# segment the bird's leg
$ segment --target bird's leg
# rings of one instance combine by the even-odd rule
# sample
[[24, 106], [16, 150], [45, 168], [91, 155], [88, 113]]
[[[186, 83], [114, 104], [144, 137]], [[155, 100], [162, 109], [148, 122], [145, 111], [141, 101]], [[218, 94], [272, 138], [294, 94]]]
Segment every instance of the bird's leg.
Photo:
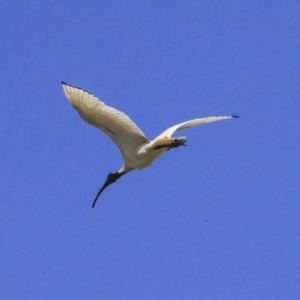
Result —
[[153, 146], [153, 149], [158, 149], [167, 148], [167, 150], [169, 150], [173, 148], [176, 148], [180, 146], [186, 146], [186, 141], [185, 137], [179, 137], [175, 138], [168, 138], [160, 139], [156, 140]]

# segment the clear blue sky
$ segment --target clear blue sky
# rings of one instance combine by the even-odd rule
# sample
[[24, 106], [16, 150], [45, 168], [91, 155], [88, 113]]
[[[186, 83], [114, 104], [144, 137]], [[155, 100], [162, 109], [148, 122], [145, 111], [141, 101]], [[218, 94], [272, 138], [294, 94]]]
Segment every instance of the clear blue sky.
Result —
[[[1, 160], [0, 215], [0, 298], [9, 300], [30, 299], [134, 299], [191, 299], [300, 299], [300, 232], [299, 161], [300, 147], [299, 126], [300, 104], [300, 1], [57, 1], [6, 1], [1, 4], [0, 19], [0, 84], [1, 88], [0, 149]], [[130, 173], [104, 191], [95, 209], [91, 209], [92, 200], [109, 172], [118, 170], [123, 162], [117, 147], [102, 133], [83, 122], [64, 96], [60, 80], [90, 91], [109, 105], [126, 112], [151, 140], [169, 126], [194, 118], [216, 115], [239, 114], [240, 118], [193, 128], [179, 133], [188, 137], [188, 145], [168, 152], [147, 169]]]

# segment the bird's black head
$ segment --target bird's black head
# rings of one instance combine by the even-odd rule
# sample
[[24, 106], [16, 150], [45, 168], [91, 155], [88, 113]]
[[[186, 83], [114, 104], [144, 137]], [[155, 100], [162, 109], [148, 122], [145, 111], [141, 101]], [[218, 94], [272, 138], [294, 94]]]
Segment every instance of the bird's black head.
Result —
[[101, 188], [96, 196], [92, 205], [92, 207], [93, 209], [95, 205], [97, 201], [97, 200], [100, 195], [104, 190], [106, 187], [115, 182], [122, 176], [127, 173], [112, 172], [110, 173], [109, 173], [105, 182]]
[[109, 182], [109, 184], [116, 182], [123, 174], [124, 176], [124, 173], [114, 172], [112, 172], [108, 174], [106, 182]]

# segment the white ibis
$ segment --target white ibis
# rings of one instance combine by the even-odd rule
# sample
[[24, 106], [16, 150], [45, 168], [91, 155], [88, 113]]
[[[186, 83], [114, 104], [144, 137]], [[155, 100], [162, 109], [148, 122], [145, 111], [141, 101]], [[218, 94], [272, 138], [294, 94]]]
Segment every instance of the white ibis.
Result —
[[150, 165], [167, 150], [181, 146], [185, 146], [186, 141], [186, 137], [171, 137], [174, 132], [183, 129], [194, 126], [217, 121], [239, 117], [235, 115], [223, 116], [217, 116], [195, 119], [178, 124], [171, 127], [166, 130], [153, 140], [148, 140], [139, 127], [124, 113], [106, 105], [96, 97], [83, 89], [71, 86], [62, 81], [63, 90], [72, 105], [77, 111], [83, 120], [99, 129], [109, 136], [117, 146], [121, 152], [123, 157], [124, 163], [119, 171], [109, 173], [106, 180], [93, 201], [92, 207], [94, 207], [98, 198], [105, 188], [116, 181], [122, 176], [130, 171], [136, 169], [140, 170], [145, 168]]

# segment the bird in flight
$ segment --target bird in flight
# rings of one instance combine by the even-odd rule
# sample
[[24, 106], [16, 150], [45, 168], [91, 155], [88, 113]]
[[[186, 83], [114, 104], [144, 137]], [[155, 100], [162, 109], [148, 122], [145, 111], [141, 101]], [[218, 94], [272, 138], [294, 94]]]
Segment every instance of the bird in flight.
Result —
[[90, 93], [80, 88], [72, 86], [62, 82], [63, 91], [72, 105], [77, 111], [83, 120], [101, 130], [110, 137], [122, 153], [124, 163], [120, 170], [109, 173], [105, 182], [97, 194], [93, 202], [92, 207], [94, 208], [98, 198], [105, 188], [116, 181], [125, 174], [135, 169], [142, 170], [150, 165], [166, 151], [181, 146], [185, 146], [186, 141], [186, 137], [172, 137], [174, 132], [180, 130], [193, 126], [199, 125], [222, 120], [234, 118], [238, 118], [238, 115], [221, 116], [217, 116], [193, 119], [173, 126], [167, 129], [153, 140], [149, 140], [135, 123], [124, 113], [116, 109], [106, 105], [96, 97]]

